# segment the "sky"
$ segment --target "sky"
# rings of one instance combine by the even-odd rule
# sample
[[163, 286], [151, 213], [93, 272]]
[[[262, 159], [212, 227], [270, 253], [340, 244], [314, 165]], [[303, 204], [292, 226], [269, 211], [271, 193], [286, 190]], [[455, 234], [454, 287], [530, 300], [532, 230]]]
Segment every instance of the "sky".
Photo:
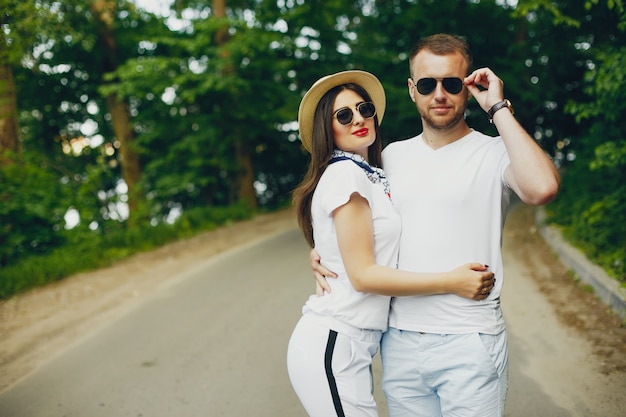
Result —
[[159, 14], [164, 16], [169, 14], [170, 5], [174, 0], [133, 0], [135, 4], [143, 9], [154, 13]]

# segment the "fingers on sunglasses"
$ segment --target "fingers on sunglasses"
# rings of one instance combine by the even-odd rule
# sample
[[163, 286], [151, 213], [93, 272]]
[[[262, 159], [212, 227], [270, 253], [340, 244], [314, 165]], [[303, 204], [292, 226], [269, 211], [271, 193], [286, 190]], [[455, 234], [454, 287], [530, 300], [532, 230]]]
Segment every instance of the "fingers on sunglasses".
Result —
[[452, 77], [447, 78], [422, 78], [418, 80], [415, 84], [419, 93], [423, 95], [427, 95], [431, 93], [435, 90], [438, 81], [441, 81], [443, 87], [448, 93], [452, 94], [456, 94], [460, 93], [463, 87], [463, 82], [460, 78]]
[[[345, 125], [350, 124], [353, 120], [353, 110], [347, 107], [336, 110], [334, 114], [340, 124]], [[369, 102], [362, 102], [357, 105], [357, 109], [363, 118], [368, 119], [374, 117], [376, 113], [375, 107], [373, 103]]]

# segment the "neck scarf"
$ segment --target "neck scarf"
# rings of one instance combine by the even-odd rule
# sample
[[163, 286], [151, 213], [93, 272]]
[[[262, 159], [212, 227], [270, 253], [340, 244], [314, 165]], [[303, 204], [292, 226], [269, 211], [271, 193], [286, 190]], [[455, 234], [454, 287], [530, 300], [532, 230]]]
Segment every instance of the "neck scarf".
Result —
[[337, 162], [341, 160], [350, 160], [359, 166], [365, 173], [370, 181], [375, 184], [383, 184], [384, 191], [388, 198], [391, 199], [390, 187], [384, 171], [380, 168], [370, 166], [366, 160], [360, 155], [335, 149], [331, 155], [331, 159], [329, 160], [329, 164]]

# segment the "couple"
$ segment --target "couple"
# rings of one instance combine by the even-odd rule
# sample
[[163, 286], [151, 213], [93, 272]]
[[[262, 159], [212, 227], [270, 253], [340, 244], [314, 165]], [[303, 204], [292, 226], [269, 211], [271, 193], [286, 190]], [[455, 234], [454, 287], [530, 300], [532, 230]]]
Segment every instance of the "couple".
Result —
[[[503, 82], [487, 67], [470, 72], [472, 61], [467, 43], [457, 36], [441, 34], [422, 39], [410, 53], [409, 95], [419, 111], [423, 126], [422, 135], [387, 145], [383, 156], [379, 127], [386, 106], [383, 87], [374, 75], [361, 71], [346, 71], [318, 79], [301, 101], [298, 118], [302, 145], [312, 154], [308, 174], [293, 194], [298, 221], [308, 243], [315, 248], [310, 257], [318, 284], [318, 294], [310, 297], [290, 340], [287, 360], [291, 383], [310, 416], [378, 416], [372, 393], [371, 363], [380, 343], [383, 368], [383, 388], [391, 416], [503, 416], [507, 385], [507, 347], [505, 326], [499, 304], [504, 275], [500, 248], [503, 224], [512, 191], [528, 204], [539, 205], [553, 200], [559, 188], [559, 176], [552, 162], [515, 119], [510, 102], [503, 97]], [[491, 138], [469, 128], [464, 119], [465, 106], [472, 95], [501, 134]]]

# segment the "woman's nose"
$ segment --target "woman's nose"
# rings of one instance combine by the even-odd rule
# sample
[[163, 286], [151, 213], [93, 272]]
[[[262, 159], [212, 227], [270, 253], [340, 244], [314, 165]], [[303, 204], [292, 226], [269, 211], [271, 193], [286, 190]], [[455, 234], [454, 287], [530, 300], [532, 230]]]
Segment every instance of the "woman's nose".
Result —
[[364, 123], [364, 118], [358, 110], [359, 109], [353, 109], [353, 124], [360, 124]]

